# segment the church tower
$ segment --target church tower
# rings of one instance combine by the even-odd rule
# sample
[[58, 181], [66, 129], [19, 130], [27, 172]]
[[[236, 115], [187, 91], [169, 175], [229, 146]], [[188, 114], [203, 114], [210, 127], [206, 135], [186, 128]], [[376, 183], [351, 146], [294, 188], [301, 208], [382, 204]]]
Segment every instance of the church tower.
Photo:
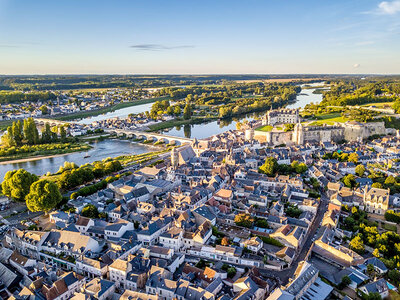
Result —
[[171, 164], [173, 168], [174, 166], [174, 168], [178, 166], [179, 162], [179, 155], [175, 148], [172, 148], [171, 153]]

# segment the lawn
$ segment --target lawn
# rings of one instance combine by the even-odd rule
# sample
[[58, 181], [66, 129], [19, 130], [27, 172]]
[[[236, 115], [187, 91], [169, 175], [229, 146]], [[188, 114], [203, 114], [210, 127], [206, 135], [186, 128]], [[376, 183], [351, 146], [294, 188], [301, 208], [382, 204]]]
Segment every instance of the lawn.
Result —
[[315, 118], [316, 120], [311, 123], [310, 125], [315, 126], [326, 124], [329, 125], [334, 125], [335, 122], [343, 123], [349, 120], [349, 119], [342, 117], [340, 113], [338, 112], [334, 112], [332, 113], [316, 115]]
[[258, 131], [261, 131], [268, 132], [272, 131], [273, 127], [274, 126], [268, 125], [264, 125], [266, 126], [262, 126], [255, 129]]

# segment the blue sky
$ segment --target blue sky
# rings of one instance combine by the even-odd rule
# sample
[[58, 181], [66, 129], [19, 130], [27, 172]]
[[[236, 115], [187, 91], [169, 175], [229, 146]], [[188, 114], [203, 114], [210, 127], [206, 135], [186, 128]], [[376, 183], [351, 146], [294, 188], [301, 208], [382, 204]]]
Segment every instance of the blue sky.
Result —
[[292, 0], [203, 0], [199, 1], [151, 0], [140, 1], [62, 0], [0, 0], [0, 74], [118, 74], [188, 74], [243, 73], [279, 74], [288, 73], [373, 73], [400, 74], [400, 0], [389, 1], [365, 0], [329, 0], [324, 1]]

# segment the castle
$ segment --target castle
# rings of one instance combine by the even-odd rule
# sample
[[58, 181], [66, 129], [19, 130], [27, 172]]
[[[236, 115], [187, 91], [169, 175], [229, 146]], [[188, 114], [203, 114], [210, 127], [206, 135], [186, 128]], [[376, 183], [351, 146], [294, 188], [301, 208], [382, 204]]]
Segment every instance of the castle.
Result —
[[263, 125], [269, 125], [273, 126], [276, 124], [295, 124], [299, 122], [300, 121], [299, 110], [297, 109], [289, 109], [283, 108], [281, 109], [268, 111], [264, 120], [263, 121]]
[[379, 122], [361, 123], [354, 121], [350, 121], [343, 123], [338, 123], [335, 125], [311, 126], [304, 125], [299, 122], [294, 126], [294, 130], [285, 132], [286, 131], [274, 128], [270, 131], [265, 132], [251, 129], [246, 130], [245, 136], [248, 140], [255, 139], [261, 142], [264, 142], [272, 146], [280, 145], [282, 144], [289, 145], [294, 144], [301, 145], [308, 143], [330, 142], [332, 141], [337, 142], [343, 140], [350, 142], [355, 141], [360, 141], [374, 135], [381, 135], [386, 134], [386, 130], [384, 122]]

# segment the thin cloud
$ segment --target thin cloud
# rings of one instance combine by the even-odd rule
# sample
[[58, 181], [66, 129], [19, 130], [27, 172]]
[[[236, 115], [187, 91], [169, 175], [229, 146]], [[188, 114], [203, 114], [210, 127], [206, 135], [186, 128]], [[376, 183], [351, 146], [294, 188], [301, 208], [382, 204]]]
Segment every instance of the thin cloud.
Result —
[[395, 0], [393, 1], [383, 1], [379, 3], [377, 8], [375, 10], [371, 11], [364, 12], [364, 14], [369, 14], [388, 15], [394, 15], [400, 12], [400, 0]]
[[355, 68], [359, 68], [361, 66], [359, 65], [361, 64], [357, 63], [352, 66]]
[[192, 45], [183, 45], [173, 46], [169, 46], [158, 44], [136, 44], [138, 45], [133, 45], [129, 47], [137, 50], [148, 51], [155, 51], [170, 50], [177, 49], [194, 48], [194, 46]]
[[17, 45], [5, 44], [0, 44], [0, 48], [18, 48], [21, 47]]

